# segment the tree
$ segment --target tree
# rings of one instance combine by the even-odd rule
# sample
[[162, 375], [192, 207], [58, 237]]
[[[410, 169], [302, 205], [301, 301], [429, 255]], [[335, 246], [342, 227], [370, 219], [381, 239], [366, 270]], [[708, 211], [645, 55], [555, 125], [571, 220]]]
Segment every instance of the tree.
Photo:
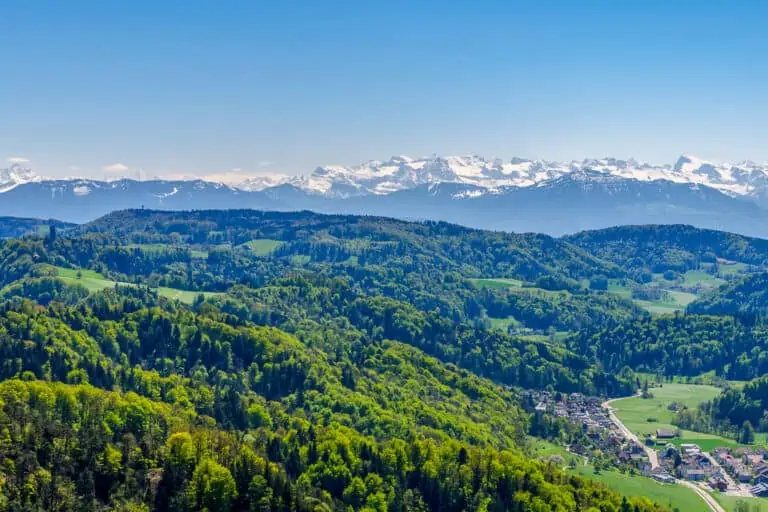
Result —
[[254, 512], [265, 512], [270, 510], [273, 492], [264, 476], [260, 475], [255, 475], [251, 481], [248, 488], [248, 496], [251, 503], [251, 510]]
[[363, 480], [358, 477], [354, 477], [343, 493], [343, 497], [344, 501], [356, 509], [359, 509], [364, 503], [368, 493], [367, 488]]
[[742, 444], [750, 444], [754, 443], [755, 439], [755, 431], [750, 421], [746, 420], [742, 425], [740, 433], [739, 439]]
[[50, 225], [48, 235], [46, 239], [46, 243], [50, 246], [54, 245], [53, 244], [56, 240], [57, 233], [56, 232], [56, 228], [54, 225]]
[[257, 403], [253, 403], [248, 407], [247, 414], [250, 426], [254, 428], [265, 427], [272, 427], [272, 418], [267, 409], [263, 406]]
[[236, 484], [229, 470], [208, 458], [203, 458], [194, 470], [188, 494], [190, 505], [195, 510], [206, 510], [210, 512], [228, 511], [232, 502], [237, 496]]

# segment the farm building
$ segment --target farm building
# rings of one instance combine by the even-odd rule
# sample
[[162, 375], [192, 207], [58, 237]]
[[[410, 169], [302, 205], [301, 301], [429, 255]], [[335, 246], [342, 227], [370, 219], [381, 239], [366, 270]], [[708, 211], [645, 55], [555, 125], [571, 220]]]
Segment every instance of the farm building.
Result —
[[657, 439], [671, 439], [677, 437], [677, 430], [673, 429], [657, 429], [656, 431], [656, 435]]

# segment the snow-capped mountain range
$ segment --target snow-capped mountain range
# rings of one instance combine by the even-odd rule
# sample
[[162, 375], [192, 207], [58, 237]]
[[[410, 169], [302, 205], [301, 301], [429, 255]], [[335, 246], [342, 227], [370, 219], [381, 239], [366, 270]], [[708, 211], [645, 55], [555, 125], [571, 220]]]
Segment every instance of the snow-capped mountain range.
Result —
[[319, 212], [377, 215], [410, 219], [442, 220], [481, 228], [517, 231], [534, 231], [555, 235], [622, 224], [678, 223], [768, 237], [768, 166], [747, 162], [735, 164], [716, 164], [685, 155], [671, 165], [653, 165], [632, 160], [609, 158], [564, 162], [518, 159], [507, 161], [485, 159], [480, 156], [411, 158], [400, 156], [384, 161], [370, 161], [354, 167], [323, 166], [304, 177], [269, 174], [258, 175], [234, 186], [202, 179], [102, 180], [84, 179], [44, 179], [18, 164], [0, 171], [0, 216], [51, 218], [73, 222], [86, 222], [117, 209], [142, 208], [174, 210], [251, 208], [270, 210], [311, 210]]
[[[716, 164], [683, 154], [674, 165], [655, 165], [631, 159], [623, 160], [614, 158], [586, 159], [580, 161], [562, 162], [516, 158], [506, 161], [470, 155], [446, 157], [433, 156], [415, 159], [404, 156], [396, 156], [386, 160], [374, 160], [348, 167], [335, 165], [318, 167], [308, 176], [296, 176], [274, 173], [259, 174], [231, 186], [246, 191], [259, 191], [283, 185], [289, 185], [311, 193], [333, 198], [345, 198], [364, 195], [384, 195], [421, 186], [442, 183], [453, 183], [475, 186], [472, 196], [498, 192], [510, 187], [542, 186], [550, 181], [568, 174], [590, 176], [603, 175], [648, 182], [658, 180], [707, 186], [732, 196], [760, 197], [768, 195], [768, 166], [745, 161], [734, 164]], [[48, 180], [34, 174], [32, 170], [14, 163], [8, 169], [0, 169], [0, 194], [22, 184]]]
[[674, 165], [655, 165], [631, 159], [623, 160], [614, 158], [586, 159], [581, 161], [561, 162], [517, 158], [507, 161], [471, 156], [443, 157], [436, 156], [414, 159], [404, 156], [396, 156], [384, 161], [374, 160], [355, 166], [325, 166], [316, 168], [308, 177], [300, 177], [274, 174], [250, 179], [236, 186], [244, 190], [255, 191], [288, 183], [309, 192], [330, 197], [343, 198], [369, 194], [382, 195], [435, 183], [458, 183], [478, 187], [474, 194], [495, 193], [509, 187], [524, 187], [541, 185], [567, 174], [600, 174], [641, 181], [665, 180], [675, 183], [687, 183], [707, 186], [732, 196], [762, 197], [768, 189], [768, 166], [746, 161], [734, 164], [714, 164], [689, 155], [681, 156]]

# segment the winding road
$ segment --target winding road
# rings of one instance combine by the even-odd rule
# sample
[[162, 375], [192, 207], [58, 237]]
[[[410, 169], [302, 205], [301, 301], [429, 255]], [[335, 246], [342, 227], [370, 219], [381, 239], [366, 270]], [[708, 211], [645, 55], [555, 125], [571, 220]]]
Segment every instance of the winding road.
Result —
[[[611, 404], [616, 401], [625, 399], [627, 397], [608, 400], [602, 403], [602, 407], [607, 410], [610, 418], [620, 431], [629, 439], [634, 441], [643, 446], [651, 464], [653, 470], [660, 467], [656, 451], [646, 445], [632, 432], [627, 428], [615, 414]], [[676, 483], [689, 488], [695, 492], [706, 504], [711, 511], [718, 512], [726, 512], [726, 510], [716, 501], [712, 495], [701, 487], [691, 482], [680, 479], [676, 479]]]

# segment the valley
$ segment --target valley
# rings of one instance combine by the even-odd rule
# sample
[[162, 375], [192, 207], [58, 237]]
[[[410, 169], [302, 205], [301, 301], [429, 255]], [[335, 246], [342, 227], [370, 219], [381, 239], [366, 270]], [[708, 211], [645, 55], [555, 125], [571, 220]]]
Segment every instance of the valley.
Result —
[[[309, 483], [318, 499], [334, 507], [362, 508], [361, 499], [351, 497], [358, 478], [386, 498], [375, 498], [402, 505], [406, 495], [434, 510], [442, 500], [457, 500], [453, 511], [466, 509], [451, 478], [469, 463], [468, 479], [485, 475], [481, 494], [496, 503], [520, 503], [553, 495], [571, 504], [573, 499], [608, 510], [628, 500], [632, 508], [651, 511], [733, 509], [759, 505], [760, 465], [741, 461], [759, 456], [768, 434], [761, 399], [768, 405], [768, 327], [759, 319], [731, 314], [699, 315], [692, 308], [751, 308], [756, 311], [768, 304], [759, 293], [768, 247], [761, 240], [681, 226], [631, 226], [558, 238], [539, 235], [489, 232], [444, 223], [308, 213], [232, 211], [159, 212], [142, 210], [121, 211], [84, 225], [52, 229], [21, 220], [22, 236], [0, 241], [0, 399], [18, 403], [10, 389], [23, 389], [24, 407], [2, 407], [0, 420], [26, 421], [18, 410], [45, 417], [33, 395], [83, 396], [84, 389], [111, 394], [105, 403], [121, 403], [130, 393], [152, 402], [152, 407], [180, 430], [161, 429], [155, 447], [187, 443], [173, 432], [187, 432], [200, 455], [225, 476], [242, 474], [244, 462], [235, 462], [206, 447], [203, 439], [226, 437], [221, 442], [242, 453], [246, 445], [284, 480], [266, 479], [267, 469], [248, 469], [229, 499], [249, 504], [252, 478], [264, 478], [259, 496], [277, 508], [290, 501], [300, 481]], [[693, 445], [733, 471], [750, 470], [738, 496], [703, 488], [696, 476], [703, 458], [675, 466], [666, 450], [691, 450]], [[372, 481], [363, 461], [406, 447], [421, 483], [386, 465], [387, 484]], [[75, 482], [82, 473], [108, 482], [116, 489], [143, 488], [141, 480], [110, 477], [88, 459], [71, 463], [56, 477]], [[336, 447], [353, 442], [353, 459], [327, 459], [302, 450], [296, 439], [322, 438]], [[152, 471], [181, 471], [168, 453], [145, 447]], [[175, 500], [189, 500], [189, 484], [161, 478], [158, 485]], [[427, 487], [431, 465], [419, 452], [441, 459], [440, 488]], [[547, 483], [545, 487], [519, 487], [504, 475], [522, 472]], [[104, 432], [95, 435], [98, 456], [124, 438]], [[25, 455], [48, 472], [51, 464], [29, 444]], [[485, 474], [487, 459], [498, 460], [506, 470]], [[650, 441], [662, 431], [675, 431], [669, 439], [654, 447]], [[119, 466], [141, 472], [139, 462], [122, 458]], [[317, 476], [341, 471], [340, 483]], [[64, 424], [66, 435], [74, 435], [80, 424]], [[615, 421], [600, 405], [607, 400], [614, 409]], [[60, 426], [59, 409], [45, 420]], [[581, 492], [564, 483], [577, 476]], [[13, 482], [12, 490], [33, 473], [26, 473]], [[509, 495], [507, 488], [526, 489], [525, 494]]]
[[263, 2], [37, 1], [1, 2], [0, 159], [0, 512], [768, 512], [768, 99], [764, 85], [768, 76], [768, 2]]

